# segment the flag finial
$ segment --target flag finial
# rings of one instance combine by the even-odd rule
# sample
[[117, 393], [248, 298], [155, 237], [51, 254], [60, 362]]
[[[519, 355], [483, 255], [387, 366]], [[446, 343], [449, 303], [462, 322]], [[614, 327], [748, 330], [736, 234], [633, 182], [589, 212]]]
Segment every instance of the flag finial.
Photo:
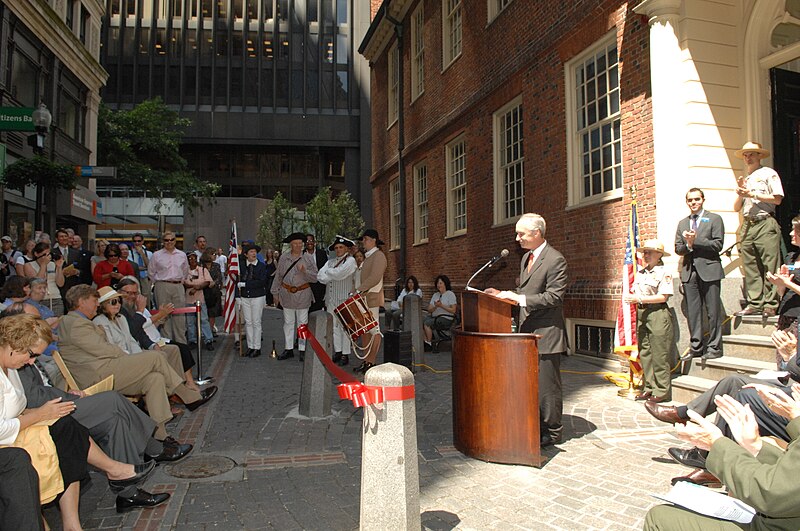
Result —
[[633, 184], [632, 186], [631, 184], [629, 191], [630, 191], [631, 199], [635, 201], [637, 198], [637, 189], [635, 184]]

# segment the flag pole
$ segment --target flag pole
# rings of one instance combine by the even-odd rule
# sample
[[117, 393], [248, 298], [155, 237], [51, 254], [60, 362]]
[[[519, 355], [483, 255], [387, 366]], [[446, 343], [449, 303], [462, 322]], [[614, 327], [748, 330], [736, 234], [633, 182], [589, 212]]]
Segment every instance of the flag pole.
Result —
[[[630, 186], [631, 203], [632, 204], [628, 228], [628, 240], [631, 244], [633, 248], [631, 250], [634, 264], [633, 266], [634, 278], [636, 273], [637, 268], [635, 244], [635, 240], [633, 232], [633, 208], [637, 203], [637, 197], [636, 184]], [[633, 361], [627, 355], [628, 367], [628, 384], [627, 388], [618, 390], [618, 396], [626, 399], [635, 400], [637, 392], [634, 383], [634, 378]], [[632, 324], [635, 331], [638, 322]]]

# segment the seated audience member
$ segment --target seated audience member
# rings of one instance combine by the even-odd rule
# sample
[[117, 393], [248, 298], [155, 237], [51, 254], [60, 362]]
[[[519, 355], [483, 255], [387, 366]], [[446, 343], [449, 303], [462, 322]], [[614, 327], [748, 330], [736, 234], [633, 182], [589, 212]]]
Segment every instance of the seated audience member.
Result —
[[[154, 468], [155, 463], [136, 465], [124, 463], [111, 459], [94, 443], [85, 427], [81, 426], [72, 416], [76, 407], [74, 402], [63, 401], [59, 398], [49, 401], [37, 408], [27, 408], [27, 401], [17, 370], [31, 364], [52, 338], [49, 326], [42, 320], [26, 314], [0, 318], [0, 444], [11, 444], [18, 439], [20, 432], [42, 421], [55, 421], [49, 428], [49, 434], [55, 444], [58, 460], [58, 468], [63, 479], [63, 491], [58, 501], [62, 516], [63, 530], [80, 530], [79, 505], [80, 482], [88, 476], [88, 463], [106, 474], [111, 488], [120, 491], [116, 501], [118, 511], [158, 505], [169, 498], [169, 494], [151, 494], [139, 489], [135, 486], [146, 478]], [[40, 484], [40, 494], [47, 496], [41, 501], [46, 502], [54, 498], [62, 488], [52, 484], [52, 476], [46, 473], [52, 470], [54, 463], [39, 470], [40, 480], [47, 479]]]
[[439, 315], [446, 316], [455, 316], [457, 305], [457, 299], [455, 295], [451, 290], [451, 286], [449, 278], [443, 274], [436, 277], [435, 286], [437, 290], [431, 298], [430, 302], [427, 308], [429, 315], [424, 318], [423, 325], [426, 349], [431, 347], [433, 329], [446, 329], [451, 326], [452, 321], [448, 319], [436, 319]]
[[679, 437], [708, 452], [707, 464], [709, 472], [718, 478], [727, 489], [729, 495], [753, 507], [757, 512], [751, 524], [743, 525], [698, 514], [677, 506], [660, 505], [653, 508], [646, 514], [643, 530], [648, 531], [718, 530], [765, 529], [800, 530], [800, 507], [797, 503], [800, 487], [796, 474], [800, 473], [800, 446], [797, 441], [800, 436], [800, 384], [794, 384], [792, 397], [775, 390], [762, 396], [772, 410], [789, 420], [787, 427], [792, 440], [786, 451], [764, 441], [758, 434], [758, 427], [750, 409], [725, 394], [716, 398], [718, 411], [724, 418], [734, 439], [726, 438], [719, 428], [694, 411], [689, 411], [690, 423], [676, 426]]
[[[185, 301], [187, 306], [194, 306], [198, 300], [201, 304], [201, 330], [202, 338], [206, 350], [213, 351], [213, 333], [210, 326], [208, 316], [208, 309], [205, 301], [204, 288], [210, 286], [213, 280], [208, 270], [198, 264], [198, 256], [194, 253], [189, 253], [187, 256], [189, 267], [189, 273], [187, 277], [183, 282], [186, 293]], [[198, 341], [197, 320], [196, 314], [187, 314], [187, 337], [190, 348], [196, 345]]]
[[392, 301], [390, 308], [385, 313], [386, 325], [388, 329], [401, 329], [401, 323], [403, 312], [403, 301], [406, 295], [411, 294], [416, 295], [422, 299], [423, 294], [416, 277], [412, 275], [408, 277], [404, 288], [400, 293], [396, 301]]
[[[157, 327], [153, 322], [154, 317], [146, 307], [147, 299], [140, 294], [138, 282], [132, 277], [125, 277], [119, 284], [119, 294], [123, 297], [120, 312], [127, 320], [131, 334], [143, 350], [155, 350], [164, 352], [173, 367], [173, 358], [176, 354], [180, 357], [182, 370], [186, 379], [186, 384], [189, 388], [199, 390], [199, 388], [193, 379], [191, 370], [196, 364], [192, 351], [187, 344], [180, 342], [173, 342], [168, 338], [162, 337]], [[171, 313], [171, 309], [166, 309], [157, 313], [165, 315]], [[172, 308], [171, 303], [165, 306]]]
[[47, 284], [47, 293], [41, 303], [51, 309], [56, 317], [64, 314], [64, 308], [60, 290], [65, 285], [65, 278], [63, 274], [64, 258], [59, 251], [52, 251], [49, 243], [41, 242], [36, 244], [33, 251], [34, 260], [26, 263], [23, 268], [25, 276], [31, 279], [38, 278], [45, 280]]
[[30, 456], [23, 448], [5, 447], [0, 449], [0, 520], [5, 528], [21, 531], [44, 531], [44, 527], [40, 507], [40, 498], [38, 474], [32, 464]]
[[104, 252], [105, 260], [98, 263], [94, 269], [93, 278], [97, 288], [109, 286], [113, 287], [125, 276], [134, 274], [133, 267], [129, 261], [121, 259], [121, 252], [118, 244], [114, 243], [109, 243], [105, 248]]
[[5, 307], [17, 302], [23, 302], [30, 297], [31, 292], [30, 279], [24, 276], [15, 276], [8, 279], [0, 291], [0, 297], [1, 298]]
[[178, 373], [170, 367], [165, 358], [159, 352], [147, 351], [129, 355], [119, 347], [109, 343], [102, 328], [90, 321], [97, 313], [99, 293], [87, 285], [77, 285], [68, 291], [67, 298], [71, 311], [61, 319], [59, 345], [62, 356], [76, 381], [82, 387], [88, 387], [113, 373], [115, 390], [128, 395], [143, 395], [149, 414], [157, 424], [156, 438], [161, 439], [166, 437], [165, 423], [172, 418], [168, 396], [173, 393], [179, 397], [191, 412], [215, 396], [217, 389], [214, 385], [200, 392], [187, 387]]
[[46, 296], [47, 290], [46, 280], [35, 278], [30, 280], [30, 296], [24, 302], [33, 306], [38, 310], [40, 315], [53, 329], [57, 328], [59, 322], [59, 318], [55, 316], [54, 312], [48, 307], [41, 303]]

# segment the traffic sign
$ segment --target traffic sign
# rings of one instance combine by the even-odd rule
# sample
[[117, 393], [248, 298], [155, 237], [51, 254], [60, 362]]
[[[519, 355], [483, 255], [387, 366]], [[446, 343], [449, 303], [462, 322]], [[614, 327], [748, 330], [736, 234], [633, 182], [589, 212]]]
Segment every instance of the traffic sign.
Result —
[[85, 166], [75, 166], [75, 172], [76, 176], [87, 177], [116, 177], [117, 173], [117, 167]]

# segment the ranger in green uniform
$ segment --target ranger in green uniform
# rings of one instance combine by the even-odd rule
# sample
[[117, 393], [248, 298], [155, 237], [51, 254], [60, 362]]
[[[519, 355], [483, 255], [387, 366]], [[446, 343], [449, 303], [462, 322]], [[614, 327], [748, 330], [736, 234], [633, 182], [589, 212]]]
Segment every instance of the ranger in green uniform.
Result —
[[637, 337], [640, 361], [643, 369], [643, 389], [636, 397], [637, 400], [649, 400], [655, 402], [671, 401], [671, 385], [669, 361], [669, 353], [674, 339], [671, 313], [666, 302], [673, 293], [672, 276], [664, 267], [661, 258], [670, 254], [665, 252], [663, 243], [654, 239], [645, 242], [644, 246], [637, 248], [637, 252], [642, 254], [645, 265], [639, 269], [631, 289], [632, 293], [625, 295], [626, 302], [637, 304]]

